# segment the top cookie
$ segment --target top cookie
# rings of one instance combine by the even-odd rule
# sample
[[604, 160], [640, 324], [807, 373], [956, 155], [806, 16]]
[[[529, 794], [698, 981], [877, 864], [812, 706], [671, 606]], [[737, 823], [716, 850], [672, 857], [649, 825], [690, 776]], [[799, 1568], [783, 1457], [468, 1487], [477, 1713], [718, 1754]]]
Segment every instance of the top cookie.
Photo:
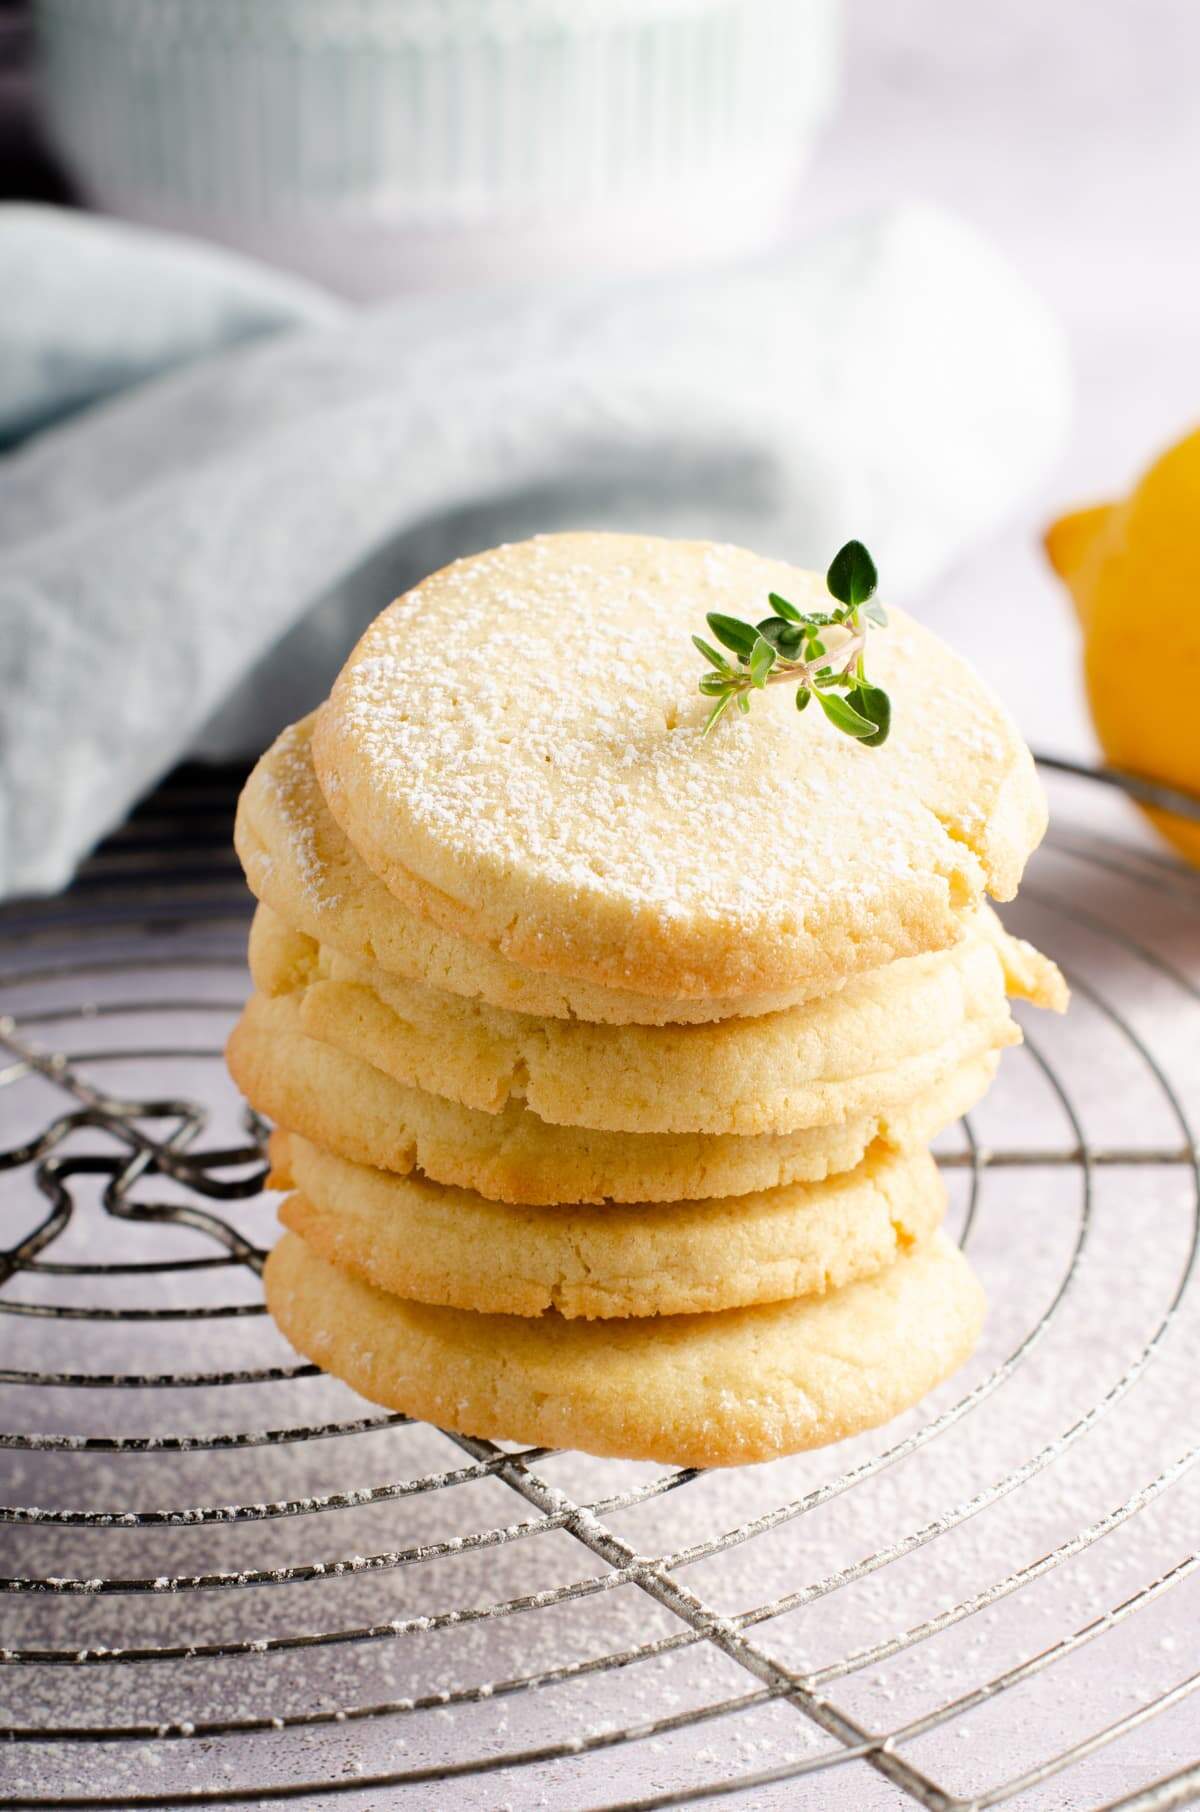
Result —
[[871, 640], [872, 675], [893, 697], [893, 734], [882, 749], [863, 748], [813, 714], [797, 715], [789, 688], [757, 694], [750, 716], [730, 715], [704, 740], [705, 701], [696, 690], [702, 663], [689, 641], [710, 609], [752, 619], [768, 614], [772, 589], [811, 609], [828, 602], [822, 578], [733, 548], [625, 535], [569, 534], [497, 549], [446, 567], [393, 604], [361, 638], [320, 715], [312, 747], [328, 808], [359, 853], [397, 897], [436, 924], [530, 968], [665, 998], [742, 997], [786, 988], [821, 993], [855, 972], [957, 940], [962, 914], [986, 892], [1008, 899], [1045, 825], [1045, 806], [1029, 754], [1011, 721], [963, 660], [897, 610]]

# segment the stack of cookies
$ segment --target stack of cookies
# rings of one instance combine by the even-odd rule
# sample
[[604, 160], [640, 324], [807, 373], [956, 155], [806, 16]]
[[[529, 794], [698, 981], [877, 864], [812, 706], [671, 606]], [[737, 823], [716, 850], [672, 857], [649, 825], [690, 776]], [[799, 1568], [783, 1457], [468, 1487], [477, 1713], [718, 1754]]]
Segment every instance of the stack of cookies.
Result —
[[805, 610], [829, 605], [822, 578], [732, 548], [628, 536], [548, 536], [457, 562], [393, 604], [366, 632], [319, 712], [286, 731], [260, 761], [240, 802], [236, 846], [259, 904], [249, 946], [255, 992], [229, 1043], [230, 1069], [250, 1101], [276, 1124], [271, 1156], [286, 1232], [265, 1271], [270, 1312], [295, 1347], [375, 1401], [466, 1433], [683, 1465], [760, 1460], [853, 1434], [909, 1407], [968, 1356], [981, 1326], [983, 1297], [965, 1258], [939, 1229], [945, 1196], [928, 1141], [979, 1099], [1016, 1032], [1009, 994], [1060, 1008], [1065, 994], [1054, 966], [1004, 933], [983, 896], [1011, 897], [1045, 823], [1029, 751], [968, 666], [899, 611], [871, 639], [872, 676], [892, 695], [891, 739], [869, 748], [796, 708], [790, 688], [756, 692], [751, 714], [727, 713], [707, 737], [692, 636], [712, 610], [755, 620], [778, 592]]

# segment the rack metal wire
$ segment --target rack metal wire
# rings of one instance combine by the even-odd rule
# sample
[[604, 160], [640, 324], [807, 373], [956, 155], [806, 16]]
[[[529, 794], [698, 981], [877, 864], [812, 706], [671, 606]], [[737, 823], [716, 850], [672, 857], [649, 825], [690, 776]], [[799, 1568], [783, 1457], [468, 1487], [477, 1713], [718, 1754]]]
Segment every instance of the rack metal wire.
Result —
[[1191, 1125], [1200, 1092], [1200, 880], [1136, 834], [1124, 808], [1078, 769], [1022, 896], [1021, 920], [1070, 972], [1077, 1006], [1063, 1027], [1033, 1027], [992, 1100], [939, 1153], [955, 1192], [956, 1227], [989, 1283], [993, 1317], [978, 1361], [918, 1412], [845, 1448], [737, 1473], [666, 1472], [462, 1437], [373, 1410], [287, 1352], [264, 1316], [257, 1280], [272, 1236], [261, 1123], [235, 1100], [221, 1063], [222, 1035], [242, 1002], [248, 903], [227, 846], [233, 781], [185, 774], [144, 807], [59, 900], [0, 911], [0, 1160], [3, 1431], [0, 1435], [0, 1805], [16, 1808], [226, 1806], [272, 1803], [604, 1807], [616, 1812], [700, 1803], [982, 1812], [996, 1805], [1158, 1812], [1199, 1801], [1200, 1423], [1189, 1386], [1200, 1351], [1200, 1157]]

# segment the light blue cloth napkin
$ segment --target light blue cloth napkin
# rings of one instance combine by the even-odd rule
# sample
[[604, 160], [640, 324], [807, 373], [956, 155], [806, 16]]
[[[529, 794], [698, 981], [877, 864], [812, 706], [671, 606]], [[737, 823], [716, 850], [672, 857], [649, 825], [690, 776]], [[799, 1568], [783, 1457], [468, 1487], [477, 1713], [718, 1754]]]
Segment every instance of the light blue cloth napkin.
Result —
[[346, 318], [345, 306], [318, 288], [218, 249], [170, 234], [149, 232], [128, 224], [56, 208], [13, 205], [0, 210], [0, 446], [8, 446], [85, 406], [167, 369], [250, 338], [300, 324], [332, 324]]
[[[1020, 278], [971, 228], [917, 205], [842, 229], [753, 268], [611, 288], [592, 286], [412, 297], [359, 313], [229, 255], [81, 217], [0, 208], [0, 423], [8, 429], [77, 411], [0, 461], [0, 894], [54, 889], [136, 798], [182, 755], [251, 753], [322, 695], [361, 626], [398, 591], [448, 557], [543, 528], [602, 525], [731, 539], [819, 566], [851, 534], [872, 545], [891, 596], [908, 594], [1006, 512], [1056, 455], [1067, 417], [1066, 364], [1057, 328]], [[79, 404], [130, 384], [97, 407]]]

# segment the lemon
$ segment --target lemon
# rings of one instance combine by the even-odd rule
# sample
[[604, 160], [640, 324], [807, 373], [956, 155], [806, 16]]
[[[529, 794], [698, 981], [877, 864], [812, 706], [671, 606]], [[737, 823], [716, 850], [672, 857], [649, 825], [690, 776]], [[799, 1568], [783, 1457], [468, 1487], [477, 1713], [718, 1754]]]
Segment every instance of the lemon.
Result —
[[[1092, 718], [1106, 758], [1112, 764], [1200, 797], [1200, 433], [1198, 429], [1155, 462], [1125, 501], [1079, 511], [1054, 522], [1045, 539], [1050, 560], [1072, 593], [1083, 637], [1085, 682]], [[1148, 814], [1170, 842], [1193, 863], [1200, 864], [1200, 824], [1153, 809]]]

